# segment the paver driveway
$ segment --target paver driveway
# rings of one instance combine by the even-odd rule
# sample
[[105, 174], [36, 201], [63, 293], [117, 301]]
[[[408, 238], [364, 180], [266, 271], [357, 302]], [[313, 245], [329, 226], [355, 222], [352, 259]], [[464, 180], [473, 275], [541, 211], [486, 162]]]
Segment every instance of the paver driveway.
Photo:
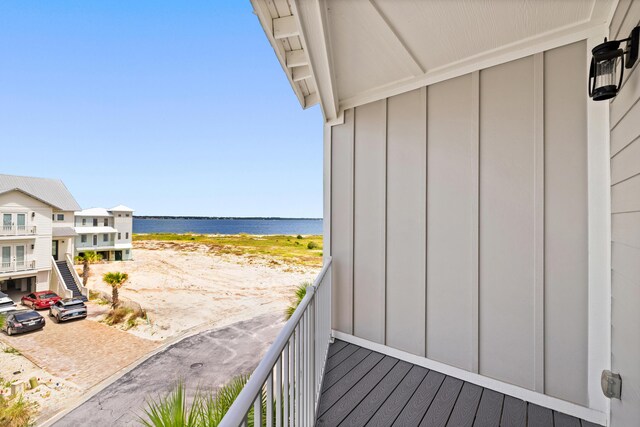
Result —
[[87, 389], [122, 369], [159, 346], [159, 343], [136, 337], [128, 333], [91, 320], [84, 319], [55, 324], [48, 315], [48, 311], [39, 311], [47, 321], [43, 330], [12, 336], [0, 333], [0, 340], [18, 350], [47, 372], [72, 382], [82, 389]]
[[260, 316], [217, 329], [203, 332], [186, 338], [171, 345], [154, 355], [93, 396], [55, 423], [52, 427], [109, 427], [140, 426], [139, 416], [143, 414], [146, 399], [155, 398], [166, 393], [180, 380], [184, 381], [188, 394], [193, 395], [197, 389], [214, 391], [235, 375], [251, 373], [258, 363], [283, 326], [282, 316], [278, 314]]

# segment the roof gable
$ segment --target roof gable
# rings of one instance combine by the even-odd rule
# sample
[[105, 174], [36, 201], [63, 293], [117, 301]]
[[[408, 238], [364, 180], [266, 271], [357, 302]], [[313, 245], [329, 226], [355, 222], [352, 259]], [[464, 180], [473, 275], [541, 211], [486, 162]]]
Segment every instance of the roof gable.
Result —
[[61, 180], [0, 174], [0, 193], [5, 193], [11, 191], [19, 191], [25, 194], [41, 201], [59, 210], [66, 211], [72, 211], [79, 210], [80, 206]]

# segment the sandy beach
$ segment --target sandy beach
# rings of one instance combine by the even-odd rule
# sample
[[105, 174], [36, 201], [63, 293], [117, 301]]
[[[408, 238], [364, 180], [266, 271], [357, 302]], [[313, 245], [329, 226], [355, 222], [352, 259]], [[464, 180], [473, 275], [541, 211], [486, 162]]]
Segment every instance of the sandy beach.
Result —
[[92, 274], [88, 283], [89, 289], [110, 292], [110, 287], [102, 282], [102, 274], [112, 271], [128, 272], [129, 280], [120, 291], [121, 297], [139, 303], [148, 313], [149, 322], [129, 330], [133, 335], [152, 340], [163, 340], [194, 328], [201, 329], [217, 327], [268, 313], [282, 313], [291, 300], [295, 287], [304, 282], [313, 282], [320, 268], [275, 261], [267, 257], [215, 253], [207, 244], [183, 242], [135, 241], [134, 260], [126, 262], [108, 262], [92, 265]]

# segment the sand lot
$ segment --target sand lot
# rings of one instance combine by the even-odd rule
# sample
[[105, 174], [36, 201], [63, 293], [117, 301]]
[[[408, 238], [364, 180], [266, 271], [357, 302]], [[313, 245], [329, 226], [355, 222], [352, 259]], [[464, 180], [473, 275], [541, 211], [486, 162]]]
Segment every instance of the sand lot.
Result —
[[113, 270], [129, 273], [129, 280], [120, 291], [121, 297], [137, 302], [147, 311], [150, 323], [128, 330], [133, 334], [146, 339], [159, 340], [174, 337], [187, 330], [202, 330], [225, 325], [269, 313], [282, 313], [291, 300], [295, 287], [306, 281], [312, 282], [320, 270], [316, 268], [278, 263], [265, 257], [258, 257], [214, 254], [207, 245], [196, 243], [144, 241], [135, 243], [133, 255], [136, 260], [123, 262], [107, 262], [93, 265], [88, 288], [110, 293], [110, 287], [102, 282], [102, 275]]

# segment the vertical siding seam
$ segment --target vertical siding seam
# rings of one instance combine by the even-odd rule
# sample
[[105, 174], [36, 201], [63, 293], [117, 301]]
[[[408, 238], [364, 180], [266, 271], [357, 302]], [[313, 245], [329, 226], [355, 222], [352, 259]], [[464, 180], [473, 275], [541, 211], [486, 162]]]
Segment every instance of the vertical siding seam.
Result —
[[544, 394], [545, 369], [544, 364], [545, 351], [544, 342], [544, 306], [545, 266], [544, 262], [545, 250], [545, 218], [544, 189], [545, 185], [544, 172], [544, 128], [544, 53], [534, 54], [534, 165], [534, 204], [535, 208], [534, 219], [534, 317], [534, 372], [535, 390]]
[[425, 187], [424, 198], [424, 204], [425, 226], [424, 230], [425, 236], [424, 246], [425, 250], [423, 275], [425, 296], [424, 307], [424, 356], [427, 357], [427, 336], [428, 332], [427, 323], [428, 318], [427, 313], [428, 306], [427, 302], [428, 294], [427, 271], [428, 262], [428, 177], [428, 86], [423, 87], [422, 101], [424, 124], [423, 130], [424, 134], [423, 136], [425, 144], [425, 155], [424, 182]]
[[384, 311], [385, 315], [384, 322], [384, 333], [383, 344], [387, 345], [388, 302], [387, 296], [388, 274], [388, 251], [387, 247], [388, 241], [388, 170], [388, 129], [389, 125], [388, 114], [388, 102], [389, 98], [385, 98], [385, 216], [384, 220], [385, 234], [385, 241], [384, 245], [385, 249], [384, 260], [384, 290], [385, 294], [384, 305]]
[[388, 140], [388, 97], [384, 101], [385, 116], [384, 145], [384, 175], [385, 173], [384, 182], [384, 202], [383, 225], [384, 229], [383, 234], [383, 269], [383, 281], [384, 279], [383, 290], [384, 297], [383, 301], [382, 338], [382, 342], [385, 346], [387, 343], [387, 332], [386, 328], [387, 320], [387, 196], [387, 189], [388, 145], [387, 138]]
[[352, 116], [352, 128], [351, 151], [352, 173], [351, 180], [351, 203], [352, 207], [351, 218], [351, 284], [351, 333], [355, 335], [355, 175], [355, 167], [356, 163], [355, 158], [356, 154], [355, 150], [356, 132], [356, 109], [354, 106]]
[[474, 71], [471, 77], [472, 89], [472, 115], [471, 119], [472, 125], [472, 136], [471, 134], [472, 154], [471, 162], [473, 167], [472, 174], [473, 178], [472, 183], [472, 193], [474, 198], [472, 202], [472, 211], [471, 216], [474, 220], [471, 226], [472, 238], [472, 254], [471, 301], [472, 312], [471, 317], [471, 371], [475, 373], [479, 373], [479, 264], [479, 240], [480, 228], [479, 224], [480, 184], [480, 77], [480, 71]]

